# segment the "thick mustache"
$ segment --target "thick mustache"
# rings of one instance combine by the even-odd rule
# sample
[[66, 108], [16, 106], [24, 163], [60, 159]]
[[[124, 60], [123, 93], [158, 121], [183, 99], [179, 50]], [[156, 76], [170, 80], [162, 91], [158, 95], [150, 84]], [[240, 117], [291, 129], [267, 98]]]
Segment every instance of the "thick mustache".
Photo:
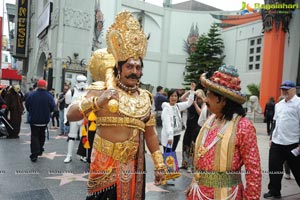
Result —
[[133, 79], [137, 79], [138, 81], [139, 77], [135, 74], [131, 74], [127, 76], [125, 76], [127, 79], [132, 78]]

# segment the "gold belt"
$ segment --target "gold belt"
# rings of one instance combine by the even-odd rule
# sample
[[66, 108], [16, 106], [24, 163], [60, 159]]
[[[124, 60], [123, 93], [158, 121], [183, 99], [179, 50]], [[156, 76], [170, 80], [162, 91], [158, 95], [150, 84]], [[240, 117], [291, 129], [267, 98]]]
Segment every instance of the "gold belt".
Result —
[[129, 117], [97, 117], [96, 122], [97, 126], [121, 126], [135, 128], [140, 130], [144, 132], [145, 132], [145, 123], [142, 121], [141, 120]]
[[121, 142], [123, 143], [117, 142], [119, 143], [113, 143], [100, 137], [100, 136], [96, 134], [94, 140], [93, 146], [97, 151], [101, 152], [106, 155], [111, 157], [115, 160], [117, 160], [123, 163], [127, 163], [127, 161], [131, 160], [135, 160], [139, 144], [135, 142], [131, 141]]
[[217, 188], [230, 187], [237, 185], [241, 183], [241, 174], [237, 172], [236, 173], [222, 172], [211, 172], [206, 171], [202, 172], [196, 173], [194, 175], [195, 179], [201, 187], [202, 186], [213, 187]]

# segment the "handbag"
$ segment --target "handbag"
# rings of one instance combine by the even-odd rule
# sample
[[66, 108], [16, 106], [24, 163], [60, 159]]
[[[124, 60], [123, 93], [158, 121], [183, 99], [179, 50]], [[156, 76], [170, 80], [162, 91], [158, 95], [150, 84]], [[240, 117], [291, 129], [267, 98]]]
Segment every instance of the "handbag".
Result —
[[[178, 162], [177, 157], [175, 152], [171, 150], [170, 152], [166, 152], [166, 149], [163, 154], [164, 162], [167, 168], [167, 173], [165, 177], [166, 179], [167, 180], [179, 178], [182, 175], [179, 172]], [[169, 148], [169, 144], [167, 147]]]

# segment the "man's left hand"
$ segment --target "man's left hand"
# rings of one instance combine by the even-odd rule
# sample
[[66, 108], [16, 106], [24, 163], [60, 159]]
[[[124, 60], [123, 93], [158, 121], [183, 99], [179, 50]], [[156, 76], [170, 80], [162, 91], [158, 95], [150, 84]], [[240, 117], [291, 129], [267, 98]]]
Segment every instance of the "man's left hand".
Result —
[[165, 170], [155, 170], [154, 173], [155, 178], [154, 183], [154, 185], [164, 185], [166, 184], [165, 175]]

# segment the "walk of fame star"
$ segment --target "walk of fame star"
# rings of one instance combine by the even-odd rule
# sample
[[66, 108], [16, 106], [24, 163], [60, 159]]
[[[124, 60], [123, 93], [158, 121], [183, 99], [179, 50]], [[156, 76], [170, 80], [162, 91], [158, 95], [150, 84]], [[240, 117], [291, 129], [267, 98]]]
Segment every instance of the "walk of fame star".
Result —
[[56, 140], [61, 139], [66, 139], [68, 137], [66, 136], [61, 136], [57, 135], [54, 137], [50, 137]]
[[151, 191], [158, 192], [168, 192], [170, 191], [161, 188], [155, 185], [154, 186], [154, 182], [147, 182], [146, 185], [146, 190], [145, 191], [146, 193]]
[[45, 179], [49, 179], [60, 180], [60, 184], [59, 184], [60, 186], [70, 183], [74, 181], [82, 181], [87, 182], [88, 180], [89, 179], [83, 177], [88, 175], [86, 173], [80, 174], [67, 173], [63, 173], [61, 176], [45, 177]]
[[43, 156], [39, 156], [42, 157], [47, 158], [51, 160], [52, 160], [56, 157], [67, 156], [64, 154], [57, 154], [56, 152], [46, 153], [45, 152], [41, 155]]

